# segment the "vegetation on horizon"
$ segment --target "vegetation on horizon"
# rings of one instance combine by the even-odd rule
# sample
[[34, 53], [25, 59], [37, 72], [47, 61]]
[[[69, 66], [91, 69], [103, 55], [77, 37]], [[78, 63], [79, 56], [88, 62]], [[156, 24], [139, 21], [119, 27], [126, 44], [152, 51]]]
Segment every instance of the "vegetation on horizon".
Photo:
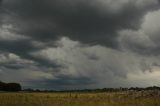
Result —
[[22, 89], [21, 85], [17, 83], [5, 83], [0, 81], [0, 91], [15, 91], [13, 92], [17, 91], [21, 91]]
[[[21, 89], [21, 85], [17, 83], [6, 83], [0, 82], [0, 91], [6, 91], [4, 92], [0, 92], [0, 106], [160, 106], [160, 87], [152, 86], [154, 87], [141, 88], [135, 87], [137, 88], [111, 88], [97, 89], [89, 90], [91, 89], [77, 90], [72, 90], [60, 91], [48, 90], [30, 89], [21, 90]], [[6, 92], [9, 91], [21, 91], [22, 92]]]

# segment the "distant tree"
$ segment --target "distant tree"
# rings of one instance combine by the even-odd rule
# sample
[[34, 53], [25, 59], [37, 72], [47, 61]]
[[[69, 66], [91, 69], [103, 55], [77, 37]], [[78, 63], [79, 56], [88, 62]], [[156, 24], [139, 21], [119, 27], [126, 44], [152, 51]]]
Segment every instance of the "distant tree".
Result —
[[0, 81], [0, 91], [21, 91], [21, 89], [22, 89], [20, 84], [16, 83], [5, 83]]
[[160, 87], [154, 86], [150, 87], [145, 88], [145, 90], [160, 90]]
[[22, 89], [20, 84], [16, 83], [7, 83], [5, 86], [5, 91], [21, 91], [21, 89]]
[[31, 92], [34, 92], [34, 89], [28, 88], [26, 89], [22, 90], [24, 91]]
[[5, 83], [4, 83], [0, 81], [0, 91], [3, 91], [5, 87]]
[[41, 92], [41, 90], [40, 89], [36, 89], [35, 92]]

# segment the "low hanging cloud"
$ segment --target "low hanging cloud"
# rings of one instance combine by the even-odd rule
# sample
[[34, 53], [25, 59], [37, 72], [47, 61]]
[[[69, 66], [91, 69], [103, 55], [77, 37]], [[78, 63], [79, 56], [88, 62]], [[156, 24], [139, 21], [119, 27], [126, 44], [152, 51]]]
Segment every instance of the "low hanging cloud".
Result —
[[160, 45], [159, 40], [160, 39], [159, 35], [160, 31], [159, 30], [160, 26], [158, 22], [159, 22], [160, 14], [160, 10], [158, 10], [156, 11], [150, 12], [145, 15], [143, 23], [141, 25], [140, 29], [136, 30], [128, 29], [121, 30], [119, 33], [120, 35], [118, 39], [119, 39], [120, 43], [122, 48], [127, 49], [129, 49], [135, 52], [141, 53], [145, 55], [159, 55], [159, 49]]
[[47, 89], [72, 89], [77, 88], [81, 89], [86, 88], [111, 87], [149, 86], [154, 85], [158, 85], [160, 60], [159, 51], [160, 46], [159, 39], [160, 0], [91, 0], [38, 0], [0, 0], [0, 80], [8, 81], [16, 81], [22, 83], [24, 88], [29, 87]]
[[27, 37], [22, 35], [18, 35], [17, 33], [14, 33], [14, 29], [12, 25], [8, 25], [2, 24], [0, 28], [0, 40], [5, 41], [11, 41], [20, 40], [27, 39]]
[[[158, 58], [152, 57], [147, 57], [139, 55], [135, 55], [134, 53], [123, 52], [116, 50], [97, 45], [95, 46], [85, 46], [79, 43], [80, 42], [73, 41], [67, 38], [62, 38], [61, 40], [57, 42], [59, 46], [55, 48], [48, 48], [35, 52], [33, 52], [30, 54], [36, 57], [40, 57], [45, 60], [58, 64], [62, 65], [64, 67], [60, 69], [58, 73], [62, 76], [68, 76], [76, 78], [88, 78], [93, 80], [94, 81], [100, 83], [98, 84], [96, 83], [97, 86], [101, 86], [102, 87], [107, 86], [116, 87], [121, 86], [125, 86], [120, 82], [118, 81], [126, 82], [126, 87], [135, 83], [128, 82], [130, 83], [127, 83], [127, 79], [129, 82], [130, 78], [135, 81], [134, 76], [135, 76], [144, 72], [144, 74], [149, 72], [157, 73], [157, 69], [154, 68], [157, 67], [153, 64], [159, 62]], [[95, 85], [91, 83], [92, 87], [94, 86], [95, 88]], [[146, 86], [142, 84], [141, 86]], [[145, 75], [144, 80], [146, 76]], [[87, 85], [90, 86], [90, 84]]]

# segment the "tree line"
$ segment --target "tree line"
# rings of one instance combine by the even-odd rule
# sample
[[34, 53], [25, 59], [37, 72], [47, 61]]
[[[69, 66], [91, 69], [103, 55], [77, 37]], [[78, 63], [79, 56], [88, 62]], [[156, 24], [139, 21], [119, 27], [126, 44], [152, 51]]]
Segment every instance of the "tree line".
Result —
[[16, 91], [14, 92], [19, 91], [35, 92], [112, 92], [127, 91], [140, 91], [155, 90], [160, 90], [160, 87], [155, 86], [144, 88], [135, 87], [127, 88], [121, 88], [123, 87], [117, 88], [111, 88], [95, 89], [85, 89], [77, 90], [79, 89], [71, 90], [57, 90], [59, 91], [55, 90], [45, 90], [35, 89], [27, 88], [29, 89], [24, 89], [22, 90], [22, 88], [20, 84], [18, 83], [5, 83], [0, 81], [0, 91]]
[[0, 91], [21, 91], [22, 89], [21, 85], [18, 83], [5, 83], [0, 81]]
[[129, 91], [148, 91], [152, 90], [150, 91], [156, 90], [160, 91], [160, 87], [154, 86], [150, 87], [143, 88], [137, 87], [125, 88], [119, 87], [121, 88], [110, 88], [96, 89], [81, 89], [67, 90], [47, 90], [33, 89], [32, 88], [24, 89], [21, 91], [32, 92], [114, 92]]

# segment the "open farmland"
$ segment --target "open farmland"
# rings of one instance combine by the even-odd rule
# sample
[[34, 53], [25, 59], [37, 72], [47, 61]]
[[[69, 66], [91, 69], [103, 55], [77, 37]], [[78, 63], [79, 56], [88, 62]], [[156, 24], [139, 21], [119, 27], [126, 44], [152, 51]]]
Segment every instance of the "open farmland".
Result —
[[100, 93], [88, 92], [89, 93], [80, 92], [68, 93], [70, 92], [64, 93], [42, 93], [44, 92], [38, 93], [34, 92], [32, 93], [28, 93], [24, 92], [14, 93], [4, 92], [0, 93], [0, 106], [160, 106], [160, 97], [158, 93], [159, 92], [144, 91], [146, 92], [111, 92], [113, 93], [105, 92]]

